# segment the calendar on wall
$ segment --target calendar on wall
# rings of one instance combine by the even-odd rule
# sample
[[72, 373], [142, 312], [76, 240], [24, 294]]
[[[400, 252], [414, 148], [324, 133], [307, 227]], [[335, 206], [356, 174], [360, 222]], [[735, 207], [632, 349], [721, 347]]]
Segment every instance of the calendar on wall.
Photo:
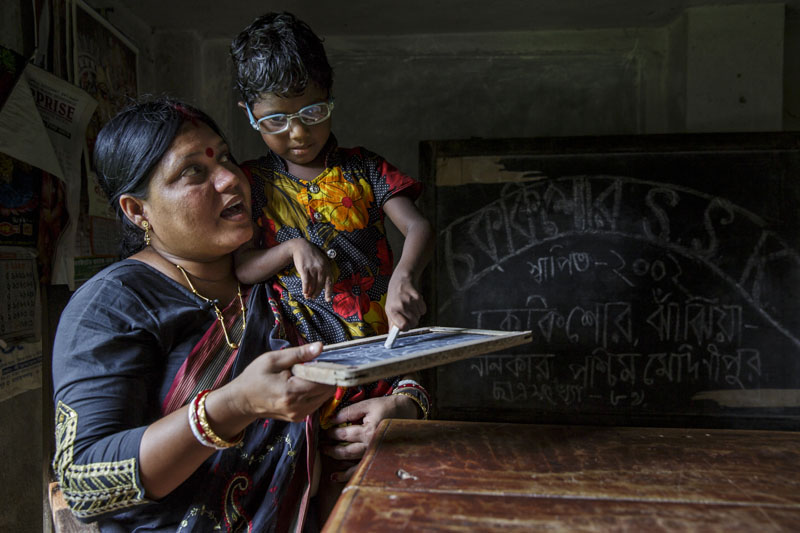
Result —
[[37, 267], [35, 254], [25, 251], [16, 252], [3, 250], [0, 254], [0, 293], [3, 297], [0, 304], [0, 339], [7, 341], [20, 338], [36, 336], [37, 331], [38, 281]]

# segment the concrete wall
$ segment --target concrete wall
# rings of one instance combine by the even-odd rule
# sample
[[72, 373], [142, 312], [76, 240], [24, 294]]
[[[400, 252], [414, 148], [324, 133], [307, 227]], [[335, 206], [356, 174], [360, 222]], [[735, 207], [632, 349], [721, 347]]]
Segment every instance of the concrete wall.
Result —
[[[336, 100], [333, 129], [342, 146], [362, 145], [380, 153], [413, 176], [418, 172], [417, 148], [420, 140], [474, 137], [517, 137], [659, 132], [670, 130], [664, 83], [670, 28], [618, 30], [355, 37], [327, 36], [325, 45], [335, 72], [334, 93]], [[228, 134], [235, 154], [241, 158], [255, 157], [264, 151], [263, 143], [233, 104], [238, 97], [229, 85], [213, 83], [214, 92], [196, 96], [199, 104], [214, 114]], [[230, 72], [227, 40], [205, 42], [206, 57], [218, 60], [213, 72]]]
[[[687, 9], [663, 27], [571, 31], [373, 36], [326, 35], [326, 46], [336, 74], [334, 130], [343, 146], [362, 145], [376, 151], [413, 176], [418, 174], [418, 143], [423, 140], [474, 137], [513, 137], [670, 133], [697, 131], [800, 130], [800, 21], [787, 15], [783, 4], [761, 3], [735, 6], [712, 6]], [[140, 93], [169, 93], [194, 103], [210, 113], [227, 133], [234, 153], [241, 160], [262, 154], [264, 145], [236, 107], [228, 55], [229, 39], [205, 39], [194, 31], [153, 32], [116, 0], [97, 0], [92, 5], [112, 8], [105, 16], [139, 47]], [[0, 403], [0, 460], [3, 470], [0, 499], [15, 503], [0, 510], [0, 531], [28, 532], [41, 530], [41, 480], [50, 439], [50, 408], [46, 388]], [[32, 39], [24, 30], [31, 3], [25, 0], [0, 0], [0, 43], [25, 54]]]
[[663, 67], [666, 30], [604, 30], [596, 31], [483, 34], [425, 35], [387, 39], [378, 37], [353, 39], [331, 38], [326, 42], [336, 69], [335, 93], [338, 104], [333, 128], [343, 145], [361, 144], [380, 153], [413, 176], [418, 172], [417, 149], [420, 140], [478, 137], [509, 137], [601, 135], [665, 130], [665, 115], [652, 103], [664, 101], [661, 73]]
[[780, 130], [782, 126], [783, 82], [785, 7], [781, 4], [701, 7], [688, 10], [687, 53], [687, 131], [749, 131]]
[[[335, 71], [334, 94], [336, 101], [333, 129], [343, 146], [363, 145], [379, 153], [413, 176], [418, 170], [418, 144], [421, 140], [478, 137], [514, 137], [780, 130], [797, 115], [784, 108], [784, 93], [792, 109], [800, 108], [800, 97], [794, 96], [800, 77], [788, 64], [797, 60], [800, 38], [783, 31], [798, 27], [795, 21], [786, 22], [783, 3], [688, 8], [671, 23], [659, 28], [626, 28], [602, 30], [349, 37], [326, 35], [325, 46]], [[190, 68], [172, 61], [170, 71], [184, 73], [193, 84], [178, 86], [175, 79], [156, 79], [156, 84], [196, 103], [211, 113], [227, 133], [235, 155], [243, 160], [263, 153], [263, 144], [234, 103], [239, 98], [227, 77], [231, 70], [227, 39], [197, 41], [201, 64]]]

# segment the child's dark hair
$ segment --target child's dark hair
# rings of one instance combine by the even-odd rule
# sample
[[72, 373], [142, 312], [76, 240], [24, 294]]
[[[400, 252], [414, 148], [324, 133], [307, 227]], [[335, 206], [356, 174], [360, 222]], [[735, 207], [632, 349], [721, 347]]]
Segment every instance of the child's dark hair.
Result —
[[230, 51], [236, 71], [236, 85], [246, 103], [250, 106], [264, 94], [271, 93], [284, 97], [302, 95], [311, 81], [330, 93], [333, 81], [333, 72], [328, 62], [322, 41], [307, 24], [288, 12], [266, 14], [257, 18], [232, 41]]
[[218, 126], [207, 114], [186, 103], [165, 96], [143, 99], [122, 110], [101, 129], [95, 141], [93, 157], [98, 182], [120, 220], [122, 232], [120, 247], [121, 257], [127, 257], [143, 248], [143, 231], [123, 214], [118, 199], [125, 193], [138, 198], [146, 198], [147, 188], [155, 168], [167, 151], [185, 122], [203, 122], [219, 135], [224, 138]]

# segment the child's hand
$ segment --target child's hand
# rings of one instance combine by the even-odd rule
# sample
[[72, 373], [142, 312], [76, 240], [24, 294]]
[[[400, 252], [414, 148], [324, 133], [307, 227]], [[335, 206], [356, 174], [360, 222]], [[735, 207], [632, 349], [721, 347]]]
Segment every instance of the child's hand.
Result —
[[342, 470], [330, 473], [330, 478], [334, 481], [343, 482], [347, 481], [355, 471], [381, 421], [386, 418], [394, 418], [417, 419], [417, 408], [411, 399], [397, 394], [380, 397], [367, 399], [348, 406], [339, 411], [331, 420], [333, 426], [325, 432], [326, 439], [322, 444], [322, 453], [327, 456], [340, 462], [339, 466]]
[[412, 282], [411, 277], [397, 271], [392, 275], [389, 284], [385, 309], [390, 326], [395, 324], [400, 330], [405, 331], [417, 326], [420, 319], [426, 312], [426, 305], [421, 295]]
[[297, 238], [289, 241], [292, 245], [292, 256], [295, 267], [301, 279], [303, 296], [308, 299], [316, 298], [324, 288], [325, 292], [325, 300], [330, 302], [332, 298], [333, 277], [328, 258], [315, 246], [302, 238]]

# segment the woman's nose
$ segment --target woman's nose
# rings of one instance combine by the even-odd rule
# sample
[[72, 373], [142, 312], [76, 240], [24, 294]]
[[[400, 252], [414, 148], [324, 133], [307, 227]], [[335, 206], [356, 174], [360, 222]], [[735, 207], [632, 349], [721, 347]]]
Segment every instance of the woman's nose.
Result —
[[230, 188], [238, 185], [242, 177], [234, 171], [223, 166], [220, 166], [214, 178], [214, 186], [220, 193]]

